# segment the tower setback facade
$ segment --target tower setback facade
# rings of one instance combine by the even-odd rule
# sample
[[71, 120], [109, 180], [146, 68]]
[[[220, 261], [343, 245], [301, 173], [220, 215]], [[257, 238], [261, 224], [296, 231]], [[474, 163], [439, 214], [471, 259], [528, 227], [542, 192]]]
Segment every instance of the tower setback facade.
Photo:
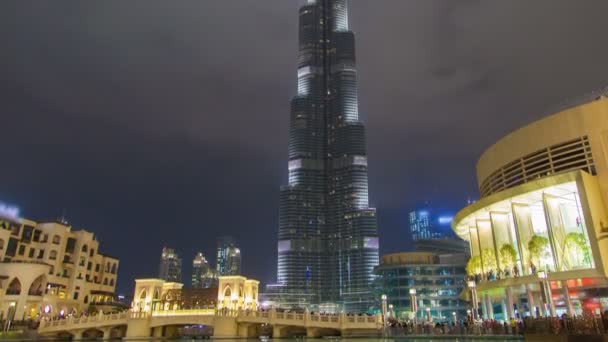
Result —
[[348, 9], [346, 0], [308, 0], [299, 12], [298, 94], [292, 99], [289, 134], [289, 180], [287, 185], [281, 188], [278, 242], [278, 289], [287, 296], [299, 298], [302, 305], [334, 305], [348, 311], [365, 311], [372, 300], [369, 290], [374, 268], [378, 263], [378, 236], [376, 212], [368, 203], [368, 184], [365, 127], [359, 119], [357, 91], [357, 76], [354, 34], [348, 28]]

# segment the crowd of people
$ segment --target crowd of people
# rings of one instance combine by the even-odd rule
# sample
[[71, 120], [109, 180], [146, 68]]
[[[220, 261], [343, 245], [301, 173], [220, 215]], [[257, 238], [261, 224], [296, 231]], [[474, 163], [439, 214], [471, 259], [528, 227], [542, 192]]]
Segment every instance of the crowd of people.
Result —
[[[512, 268], [506, 267], [503, 269], [498, 269], [496, 272], [494, 269], [490, 269], [486, 272], [482, 273], [478, 273], [474, 275], [469, 276], [467, 280], [473, 280], [477, 283], [484, 281], [494, 281], [509, 278], [516, 278], [521, 276], [519, 267], [515, 264]], [[533, 275], [537, 274], [537, 266], [531, 262], [528, 270], [529, 274]]]
[[599, 315], [589, 314], [574, 316], [563, 315], [559, 317], [541, 317], [537, 318], [527, 317], [523, 319], [503, 320], [488, 319], [475, 321], [471, 317], [458, 321], [450, 321], [437, 322], [406, 320], [388, 319], [386, 333], [391, 336], [410, 335], [522, 335], [526, 333], [539, 334], [595, 335], [608, 334], [608, 310]]

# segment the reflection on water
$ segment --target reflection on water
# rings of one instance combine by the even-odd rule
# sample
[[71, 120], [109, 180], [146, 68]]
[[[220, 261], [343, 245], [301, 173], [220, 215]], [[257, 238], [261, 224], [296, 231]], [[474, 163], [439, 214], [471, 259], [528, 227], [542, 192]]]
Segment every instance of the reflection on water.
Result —
[[[468, 337], [440, 336], [403, 336], [405, 337], [387, 338], [338, 338], [334, 337], [330, 338], [309, 339], [303, 338], [277, 339], [278, 340], [268, 339], [233, 339], [227, 338], [215, 339], [211, 338], [206, 340], [212, 342], [274, 342], [300, 342], [314, 340], [321, 342], [400, 342], [414, 341], [417, 342], [465, 342], [469, 341], [480, 342], [512, 342], [523, 341], [523, 338], [501, 338], [467, 336]], [[206, 341], [203, 339], [191, 339], [187, 338], [175, 339], [165, 339], [152, 338], [148, 339], [137, 339], [137, 341], [148, 341], [152, 342], [169, 341], [192, 342], [197, 342]], [[51, 342], [51, 340], [45, 340]]]

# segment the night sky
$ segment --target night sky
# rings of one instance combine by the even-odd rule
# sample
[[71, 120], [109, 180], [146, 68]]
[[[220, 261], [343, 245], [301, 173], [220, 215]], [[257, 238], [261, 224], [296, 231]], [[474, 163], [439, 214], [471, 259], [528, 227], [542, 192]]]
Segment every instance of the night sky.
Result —
[[[289, 102], [296, 90], [297, 14], [298, 0], [102, 1], [38, 1], [8, 0], [0, 2], [0, 131], [2, 162], [0, 169], [0, 201], [18, 205], [25, 217], [42, 220], [65, 216], [76, 227], [95, 231], [101, 243], [101, 251], [121, 258], [118, 287], [122, 293], [131, 289], [134, 277], [156, 277], [161, 249], [164, 245], [175, 247], [184, 260], [184, 281], [189, 283], [192, 256], [200, 250], [212, 257], [216, 235], [233, 234], [242, 246], [244, 274], [271, 283], [276, 277], [276, 241], [279, 187], [287, 181], [287, 144]], [[608, 84], [608, 0], [535, 0], [487, 1], [477, 0], [351, 0], [351, 26], [357, 35], [361, 118], [367, 122], [371, 205], [378, 207], [382, 252], [397, 251], [408, 248], [407, 210], [426, 202], [455, 212], [477, 195], [475, 163], [481, 152], [505, 133], [551, 112], [572, 98]]]

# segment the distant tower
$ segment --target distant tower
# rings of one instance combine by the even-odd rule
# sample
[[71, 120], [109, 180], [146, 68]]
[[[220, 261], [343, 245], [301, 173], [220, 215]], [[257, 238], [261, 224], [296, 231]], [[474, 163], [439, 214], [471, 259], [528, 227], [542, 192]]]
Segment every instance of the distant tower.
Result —
[[208, 262], [204, 256], [200, 251], [199, 253], [195, 255], [192, 265], [192, 278], [191, 280], [192, 288], [201, 288], [201, 279], [203, 274], [207, 272], [210, 267]]
[[169, 282], [181, 282], [182, 261], [172, 248], [163, 247], [160, 263], [159, 270], [159, 278], [165, 280]]
[[454, 218], [450, 215], [437, 215], [435, 211], [427, 206], [422, 209], [409, 212], [409, 227], [412, 238], [414, 250], [418, 251], [444, 253], [469, 253], [469, 246], [468, 242], [457, 237], [451, 229], [451, 223]]
[[217, 263], [216, 268], [218, 275], [240, 275], [241, 269], [241, 254], [240, 250], [237, 246], [233, 238], [229, 236], [226, 236], [218, 238], [217, 243]]
[[409, 227], [413, 241], [424, 240], [435, 240], [455, 237], [451, 229], [450, 225], [453, 218], [452, 216], [444, 216], [436, 215], [432, 209], [428, 208], [409, 212]]
[[217, 271], [210, 266], [207, 260], [204, 256], [200, 251], [194, 258], [193, 261], [192, 284], [192, 288], [208, 288], [217, 287]]

